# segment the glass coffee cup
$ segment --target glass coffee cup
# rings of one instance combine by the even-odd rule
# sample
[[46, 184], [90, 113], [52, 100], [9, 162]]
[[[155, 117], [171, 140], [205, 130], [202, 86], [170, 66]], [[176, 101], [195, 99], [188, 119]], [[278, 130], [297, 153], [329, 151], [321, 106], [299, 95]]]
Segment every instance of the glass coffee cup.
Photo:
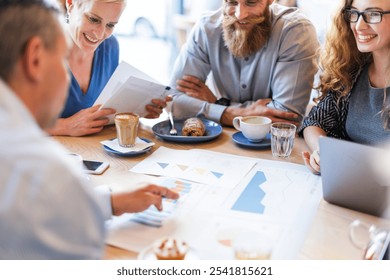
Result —
[[130, 148], [135, 146], [135, 144], [138, 132], [139, 116], [138, 114], [134, 113], [119, 113], [115, 115], [115, 124], [117, 133], [117, 137], [119, 145], [122, 147]]

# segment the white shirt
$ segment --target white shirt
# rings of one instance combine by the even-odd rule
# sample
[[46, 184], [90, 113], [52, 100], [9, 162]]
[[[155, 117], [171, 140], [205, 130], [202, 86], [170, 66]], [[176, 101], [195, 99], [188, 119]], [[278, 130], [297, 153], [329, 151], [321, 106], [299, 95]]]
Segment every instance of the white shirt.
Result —
[[100, 259], [103, 253], [105, 233], [104, 222], [111, 214], [111, 206], [106, 196], [98, 198], [80, 170], [75, 167], [66, 150], [43, 133], [26, 107], [2, 80], [0, 80], [0, 216], [0, 259]]

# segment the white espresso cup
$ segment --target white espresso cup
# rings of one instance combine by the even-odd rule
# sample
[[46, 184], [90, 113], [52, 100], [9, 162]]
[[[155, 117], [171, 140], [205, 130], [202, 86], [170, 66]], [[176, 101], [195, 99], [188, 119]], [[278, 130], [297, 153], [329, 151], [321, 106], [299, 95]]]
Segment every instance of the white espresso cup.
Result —
[[260, 116], [247, 116], [243, 117], [239, 116], [233, 119], [233, 126], [238, 130], [242, 132], [245, 138], [252, 142], [261, 142], [266, 136], [269, 133], [272, 120], [266, 117]]

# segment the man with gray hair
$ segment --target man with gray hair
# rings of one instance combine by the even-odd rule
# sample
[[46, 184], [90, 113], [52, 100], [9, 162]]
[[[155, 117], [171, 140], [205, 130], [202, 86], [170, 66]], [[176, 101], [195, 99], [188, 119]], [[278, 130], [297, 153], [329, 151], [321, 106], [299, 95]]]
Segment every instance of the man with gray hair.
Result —
[[142, 211], [152, 205], [162, 210], [162, 197], [177, 199], [178, 195], [168, 189], [151, 185], [129, 192], [110, 194], [106, 189], [96, 193], [80, 170], [75, 167], [65, 149], [45, 135], [42, 130], [54, 124], [63, 107], [67, 96], [69, 80], [67, 65], [67, 58], [70, 44], [64, 32], [62, 24], [64, 20], [59, 10], [50, 3], [43, 0], [0, 0], [0, 80], [0, 212], [0, 259], [97, 259], [103, 257], [105, 232], [104, 221], [113, 215], [119, 215], [125, 212], [135, 212]]

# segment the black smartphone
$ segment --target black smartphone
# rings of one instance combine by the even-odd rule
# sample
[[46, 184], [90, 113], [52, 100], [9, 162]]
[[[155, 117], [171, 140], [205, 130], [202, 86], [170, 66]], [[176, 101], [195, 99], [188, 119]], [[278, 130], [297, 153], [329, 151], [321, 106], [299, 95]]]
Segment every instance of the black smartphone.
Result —
[[94, 174], [97, 175], [101, 174], [109, 167], [109, 163], [108, 162], [104, 162], [87, 160], [83, 160], [83, 163], [85, 167], [86, 172], [90, 174]]

